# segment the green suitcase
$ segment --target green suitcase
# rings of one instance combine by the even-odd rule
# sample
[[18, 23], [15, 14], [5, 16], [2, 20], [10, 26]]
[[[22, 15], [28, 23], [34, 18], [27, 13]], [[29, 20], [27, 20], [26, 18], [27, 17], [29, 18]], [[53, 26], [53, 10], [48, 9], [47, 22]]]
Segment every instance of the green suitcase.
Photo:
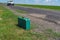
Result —
[[18, 25], [23, 28], [27, 30], [30, 30], [30, 19], [28, 18], [22, 17], [18, 17]]

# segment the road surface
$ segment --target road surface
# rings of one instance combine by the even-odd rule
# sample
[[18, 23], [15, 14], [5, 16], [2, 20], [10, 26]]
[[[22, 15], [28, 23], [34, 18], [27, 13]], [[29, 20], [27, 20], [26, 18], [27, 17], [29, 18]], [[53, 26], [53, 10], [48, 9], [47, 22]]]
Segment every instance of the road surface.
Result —
[[42, 14], [53, 15], [59, 15], [60, 17], [60, 12], [47, 10], [35, 8], [31, 8], [19, 6], [14, 6], [13, 8], [21, 10], [26, 11], [29, 13], [37, 13]]
[[40, 9], [36, 8], [32, 8], [19, 6], [14, 6], [10, 8], [21, 10], [28, 12], [30, 14], [43, 14], [47, 15], [46, 18], [48, 18], [50, 21], [50, 19], [54, 21], [55, 20], [56, 22], [56, 20], [60, 21], [60, 12], [59, 11], [51, 10]]

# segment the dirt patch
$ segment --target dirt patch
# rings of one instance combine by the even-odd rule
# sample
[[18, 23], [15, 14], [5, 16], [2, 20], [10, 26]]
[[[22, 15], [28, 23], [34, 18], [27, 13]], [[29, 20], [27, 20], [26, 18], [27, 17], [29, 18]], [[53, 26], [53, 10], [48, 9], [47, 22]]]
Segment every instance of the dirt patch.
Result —
[[1, 18], [0, 18], [1, 21], [3, 19]]
[[38, 17], [45, 18], [47, 16], [44, 14], [28, 14], [31, 16]]
[[58, 16], [52, 15], [40, 14], [33, 13], [28, 15], [34, 17], [45, 20], [46, 21], [52, 22], [56, 24], [60, 24], [60, 17]]
[[38, 32], [42, 30], [42, 31], [46, 29], [51, 29], [57, 32], [59, 32], [60, 30], [60, 25], [56, 25], [55, 23], [50, 22], [40, 19], [35, 18], [33, 17], [29, 17], [34, 24], [35, 22], [37, 26], [38, 25], [35, 30], [38, 30], [35, 32]]

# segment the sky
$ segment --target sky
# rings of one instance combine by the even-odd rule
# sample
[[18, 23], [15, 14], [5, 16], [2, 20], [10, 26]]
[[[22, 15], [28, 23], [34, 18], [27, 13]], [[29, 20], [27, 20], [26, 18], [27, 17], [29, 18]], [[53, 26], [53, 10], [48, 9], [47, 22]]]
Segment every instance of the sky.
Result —
[[[15, 3], [20, 4], [33, 4], [44, 5], [55, 5], [60, 6], [60, 0], [13, 0]], [[9, 1], [7, 0], [0, 0], [0, 2], [4, 2], [2, 3]]]

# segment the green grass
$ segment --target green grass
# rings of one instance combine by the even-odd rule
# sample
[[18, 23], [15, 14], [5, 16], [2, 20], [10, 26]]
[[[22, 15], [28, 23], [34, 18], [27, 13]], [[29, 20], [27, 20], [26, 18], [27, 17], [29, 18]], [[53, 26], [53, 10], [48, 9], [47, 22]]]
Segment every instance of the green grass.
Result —
[[[15, 25], [17, 25], [17, 16], [13, 14], [10, 10], [5, 8], [2, 6], [0, 6], [0, 40], [47, 40], [49, 36], [46, 34], [49, 32], [51, 33], [48, 35], [51, 35], [52, 32], [53, 34], [54, 35], [57, 37], [60, 37], [60, 34], [55, 33], [50, 31], [47, 31], [43, 33], [36, 33], [32, 31], [32, 29], [28, 31], [21, 28]], [[52, 37], [56, 38], [54, 36], [51, 36]], [[32, 27], [35, 26], [34, 24]]]
[[60, 10], [60, 6], [54, 6], [42, 5], [35, 5], [23, 4], [16, 4], [19, 6], [24, 6], [36, 8], [40, 8], [51, 9], [56, 10]]

